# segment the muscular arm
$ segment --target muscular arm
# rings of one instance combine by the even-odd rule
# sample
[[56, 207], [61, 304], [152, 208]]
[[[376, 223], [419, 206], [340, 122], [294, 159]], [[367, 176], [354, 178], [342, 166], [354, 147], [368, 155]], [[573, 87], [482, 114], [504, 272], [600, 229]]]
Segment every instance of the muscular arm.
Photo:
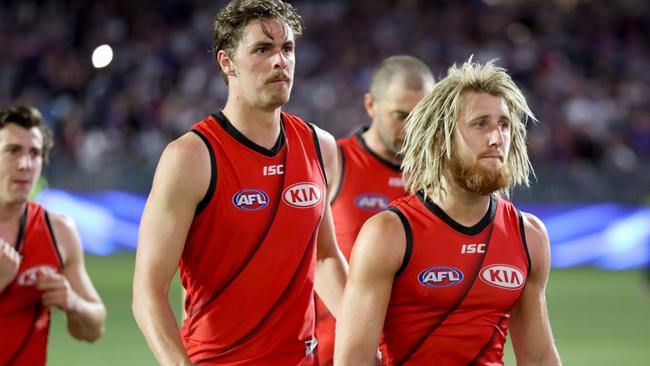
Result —
[[550, 270], [550, 252], [548, 235], [543, 224], [539, 219], [532, 215], [524, 213], [524, 224], [527, 243], [531, 259], [532, 268], [522, 295], [512, 312], [512, 316], [509, 325], [514, 351], [518, 365], [562, 365], [553, 340], [547, 309], [545, 295], [545, 289]]
[[69, 333], [75, 338], [87, 341], [95, 341], [103, 334], [106, 315], [106, 310], [88, 275], [85, 265], [84, 255], [79, 235], [73, 220], [69, 217], [61, 214], [51, 213], [50, 217], [52, 228], [64, 262], [62, 273], [45, 272], [40, 275], [37, 288], [42, 291], [42, 301], [45, 306], [56, 306], [65, 311]]
[[168, 292], [172, 278], [176, 272], [196, 207], [207, 191], [210, 178], [210, 167], [209, 154], [205, 145], [198, 136], [188, 133], [168, 146], [162, 154], [154, 178], [151, 192], [146, 203], [140, 225], [133, 289], [133, 311], [135, 319], [157, 360], [162, 364], [191, 364], [181, 341], [178, 325], [168, 300]]
[[390, 299], [394, 277], [402, 262], [406, 245], [404, 228], [397, 214], [390, 211], [385, 211], [374, 216], [365, 223], [358, 236], [352, 251], [350, 269], [341, 307], [340, 316], [337, 322], [335, 349], [335, 365], [374, 365], [375, 356], [381, 335], [387, 308]]
[[[315, 290], [333, 315], [337, 316], [345, 282], [347, 267], [345, 259], [337, 245], [336, 240], [330, 204], [328, 198], [326, 205], [324, 216], [320, 224], [317, 241], [317, 255], [315, 285]], [[337, 169], [337, 161], [336, 156], [337, 152], [335, 140], [332, 136], [319, 128], [315, 127], [319, 142], [326, 172], [329, 181]], [[332, 193], [330, 184], [328, 187], [328, 196]]]

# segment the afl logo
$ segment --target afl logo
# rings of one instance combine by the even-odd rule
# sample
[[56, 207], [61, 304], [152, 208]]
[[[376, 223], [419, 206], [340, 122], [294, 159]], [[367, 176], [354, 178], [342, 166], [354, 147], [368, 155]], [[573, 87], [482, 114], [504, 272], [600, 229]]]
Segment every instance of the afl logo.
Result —
[[481, 270], [480, 277], [486, 283], [497, 287], [512, 290], [522, 288], [525, 282], [525, 277], [522, 271], [519, 269], [509, 265], [499, 264], [497, 265], [493, 265], [486, 267]]
[[24, 286], [31, 286], [35, 285], [39, 278], [39, 274], [51, 273], [55, 273], [58, 271], [54, 267], [47, 265], [42, 265], [36, 266], [30, 268], [19, 274], [16, 280], [19, 285]]
[[459, 283], [463, 280], [463, 273], [459, 270], [453, 267], [439, 266], [441, 267], [432, 267], [421, 272], [418, 277], [419, 282], [423, 285], [428, 287], [435, 288], [446, 287], [455, 285]]
[[308, 182], [300, 182], [302, 183], [297, 183], [290, 186], [284, 190], [282, 197], [285, 202], [293, 207], [304, 208], [312, 207], [318, 204], [322, 199], [322, 193], [320, 188], [315, 184]]
[[245, 189], [236, 193], [233, 197], [233, 204], [238, 208], [242, 210], [248, 211], [252, 211], [259, 210], [264, 208], [268, 205], [269, 199], [266, 193], [260, 190], [256, 189]]
[[355, 196], [355, 205], [365, 211], [374, 212], [378, 212], [383, 210], [388, 206], [390, 202], [388, 198], [382, 195], [374, 193], [366, 193]]

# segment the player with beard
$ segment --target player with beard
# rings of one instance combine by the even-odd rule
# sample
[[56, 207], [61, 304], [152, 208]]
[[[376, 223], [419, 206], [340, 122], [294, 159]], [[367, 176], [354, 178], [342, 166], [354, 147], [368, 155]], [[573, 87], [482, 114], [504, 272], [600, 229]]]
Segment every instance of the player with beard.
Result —
[[509, 191], [517, 185], [528, 185], [528, 177], [532, 170], [526, 151], [526, 121], [534, 118], [522, 93], [503, 69], [491, 62], [481, 65], [470, 60], [460, 66], [453, 65], [446, 76], [414, 109], [407, 120], [403, 164], [403, 171], [409, 196], [398, 200], [387, 210], [371, 218], [362, 228], [353, 250], [348, 278], [338, 321], [335, 357], [336, 365], [371, 365], [383, 330], [385, 363], [391, 365], [501, 365], [506, 335], [509, 329], [518, 364], [560, 365], [560, 361], [551, 333], [544, 293], [550, 267], [549, 241], [545, 227], [536, 216], [518, 211], [507, 199]]

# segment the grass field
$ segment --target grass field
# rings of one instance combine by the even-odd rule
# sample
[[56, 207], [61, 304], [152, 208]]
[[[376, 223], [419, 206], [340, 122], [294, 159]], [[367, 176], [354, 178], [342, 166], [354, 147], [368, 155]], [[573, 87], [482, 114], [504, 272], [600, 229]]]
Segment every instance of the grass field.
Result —
[[[565, 365], [581, 365], [597, 366], [602, 365], [631, 366], [648, 365], [650, 358], [650, 287], [642, 281], [642, 273], [638, 271], [609, 272], [591, 268], [553, 270], [547, 292], [547, 298], [552, 325], [560, 353]], [[87, 263], [89, 272], [108, 309], [108, 316], [105, 336], [93, 345], [75, 341], [67, 334], [64, 317], [59, 311], [55, 313], [52, 321], [48, 360], [50, 365], [155, 365], [156, 363], [134, 321], [131, 312], [131, 287], [134, 259], [131, 253], [103, 257], [87, 256]], [[175, 311], [180, 309], [180, 287], [176, 280], [171, 291]], [[508, 352], [505, 358], [506, 365], [515, 365], [514, 358], [508, 347]]]

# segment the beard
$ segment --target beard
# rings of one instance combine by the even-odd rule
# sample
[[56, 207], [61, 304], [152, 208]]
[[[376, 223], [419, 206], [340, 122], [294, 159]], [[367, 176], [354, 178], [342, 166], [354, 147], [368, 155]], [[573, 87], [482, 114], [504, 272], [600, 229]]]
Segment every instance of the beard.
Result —
[[480, 195], [488, 195], [500, 190], [504, 189], [510, 186], [511, 182], [511, 175], [509, 169], [503, 164], [494, 170], [485, 168], [477, 162], [471, 163], [456, 153], [449, 162], [450, 173], [453, 181], [466, 191]]

